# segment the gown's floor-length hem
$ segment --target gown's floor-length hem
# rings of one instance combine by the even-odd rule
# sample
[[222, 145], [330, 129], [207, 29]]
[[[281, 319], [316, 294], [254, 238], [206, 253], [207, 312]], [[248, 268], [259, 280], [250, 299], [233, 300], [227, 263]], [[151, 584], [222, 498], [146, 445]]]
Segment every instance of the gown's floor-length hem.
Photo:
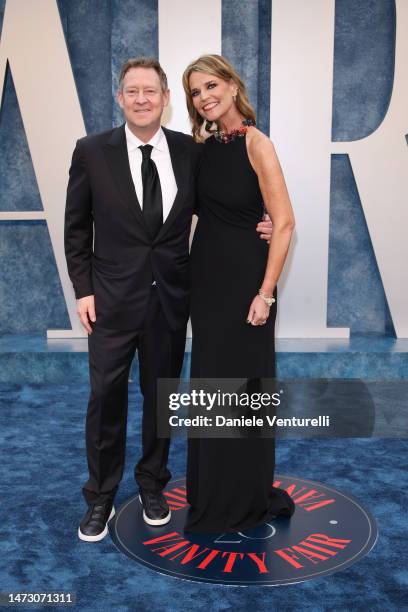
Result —
[[269, 507], [267, 514], [255, 522], [252, 518], [247, 521], [243, 521], [241, 524], [232, 526], [227, 523], [219, 524], [212, 523], [211, 526], [206, 527], [206, 523], [205, 519], [198, 523], [198, 527], [194, 527], [194, 524], [190, 525], [187, 522], [184, 528], [185, 533], [199, 534], [210, 533], [233, 533], [240, 532], [262, 526], [272, 520], [279, 518], [290, 518], [293, 514], [295, 510], [295, 504], [290, 496], [285, 490], [273, 486], [274, 498], [273, 496], [274, 507]]

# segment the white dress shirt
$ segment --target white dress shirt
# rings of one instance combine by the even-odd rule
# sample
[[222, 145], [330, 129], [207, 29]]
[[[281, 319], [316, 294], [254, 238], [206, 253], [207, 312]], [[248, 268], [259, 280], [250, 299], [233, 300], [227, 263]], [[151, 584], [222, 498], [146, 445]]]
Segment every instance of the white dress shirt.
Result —
[[163, 205], [163, 222], [165, 221], [174, 202], [177, 192], [177, 186], [172, 165], [167, 141], [164, 133], [161, 127], [147, 143], [142, 142], [138, 137], [133, 134], [126, 124], [125, 128], [127, 147], [131, 173], [137, 196], [140, 205], [143, 209], [143, 188], [141, 171], [142, 157], [142, 153], [138, 147], [148, 144], [152, 146], [151, 158], [156, 165], [158, 172], [161, 186]]

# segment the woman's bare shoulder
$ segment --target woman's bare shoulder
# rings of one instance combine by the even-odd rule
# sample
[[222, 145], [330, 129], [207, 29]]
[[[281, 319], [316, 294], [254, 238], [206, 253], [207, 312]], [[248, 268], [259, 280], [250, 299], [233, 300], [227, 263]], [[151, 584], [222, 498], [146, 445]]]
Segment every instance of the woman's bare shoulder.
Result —
[[273, 143], [269, 137], [267, 136], [256, 127], [252, 126], [247, 130], [247, 147], [250, 158], [255, 164], [265, 160], [265, 156], [271, 155], [275, 157], [275, 149]]

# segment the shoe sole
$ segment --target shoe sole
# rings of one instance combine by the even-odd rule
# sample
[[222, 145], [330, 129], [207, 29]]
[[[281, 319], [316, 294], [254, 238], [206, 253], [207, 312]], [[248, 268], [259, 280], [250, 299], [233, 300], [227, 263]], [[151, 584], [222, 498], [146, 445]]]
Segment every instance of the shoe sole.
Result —
[[[88, 542], [96, 542], [102, 540], [108, 533], [108, 529], [106, 524], [103, 530], [100, 534], [94, 536], [90, 536], [86, 535], [81, 532], [80, 527], [78, 529], [78, 536], [80, 540]], [[111, 520], [115, 515], [115, 510], [113, 506], [109, 517], [107, 523]]]
[[[167, 516], [162, 519], [150, 519], [146, 514], [144, 508], [143, 510], [143, 519], [146, 524], [153, 526], [158, 526], [166, 524], [170, 521], [171, 517], [171, 512], [169, 509], [169, 512]], [[143, 507], [143, 503], [140, 494], [139, 496], [139, 500]]]

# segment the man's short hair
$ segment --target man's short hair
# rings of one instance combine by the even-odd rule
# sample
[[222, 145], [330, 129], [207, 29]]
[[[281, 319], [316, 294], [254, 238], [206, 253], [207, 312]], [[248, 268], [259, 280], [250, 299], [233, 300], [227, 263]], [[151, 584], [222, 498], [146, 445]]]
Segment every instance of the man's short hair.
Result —
[[167, 91], [168, 88], [167, 77], [160, 64], [158, 60], [154, 58], [148, 57], [138, 57], [136, 58], [132, 58], [127, 60], [122, 66], [119, 77], [119, 90], [122, 91], [123, 87], [124, 78], [127, 72], [132, 68], [150, 68], [155, 70], [159, 77], [161, 85], [162, 91]]

